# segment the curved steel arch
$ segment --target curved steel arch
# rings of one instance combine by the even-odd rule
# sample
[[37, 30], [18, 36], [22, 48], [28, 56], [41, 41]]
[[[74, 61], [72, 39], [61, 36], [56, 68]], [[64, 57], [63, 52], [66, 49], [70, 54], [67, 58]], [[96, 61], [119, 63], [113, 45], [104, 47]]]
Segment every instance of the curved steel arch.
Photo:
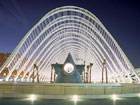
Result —
[[[78, 41], [80, 41], [79, 39]], [[56, 49], [55, 47], [54, 49]], [[58, 41], [57, 40], [57, 42], [58, 42]], [[84, 42], [83, 41], [83, 43], [84, 43]], [[51, 46], [52, 46], [52, 45], [51, 44]], [[44, 48], [45, 48], [45, 47], [44, 46]], [[44, 55], [45, 55], [45, 54], [44, 53]], [[48, 56], [49, 56], [49, 55], [48, 54]], [[41, 59], [41, 58], [40, 57], [40, 59]], [[46, 57], [46, 59], [47, 59], [47, 58]]]
[[[49, 59], [51, 61], [52, 58], [54, 61], [51, 62], [54, 62], [55, 61], [54, 59], [55, 59], [55, 57], [57, 57], [58, 56], [60, 58], [61, 57], [62, 59], [65, 60], [62, 58], [61, 53], [62, 53], [62, 55], [64, 56], [63, 53], [67, 52], [68, 49], [71, 49], [69, 47], [72, 46], [72, 45], [75, 46], [75, 48], [78, 48], [79, 47], [79, 49], [81, 49], [81, 53], [83, 53], [84, 49], [82, 47], [80, 47], [80, 45], [77, 44], [72, 44], [72, 43], [67, 42], [67, 45], [63, 46], [64, 51], [58, 49], [56, 52], [58, 53], [51, 57], [51, 59]], [[73, 53], [73, 51], [75, 51], [75, 50], [71, 51], [71, 53]], [[78, 57], [78, 54], [80, 54], [77, 52], [77, 57]], [[66, 44], [65, 42], [64, 44]], [[44, 67], [46, 67], [45, 65]], [[74, 46], [73, 49], [74, 49]], [[56, 55], [59, 54], [59, 55]], [[67, 48], [67, 50], [66, 49]], [[87, 53], [87, 54], [89, 54]], [[83, 51], [82, 50], [83, 50]], [[67, 53], [66, 53], [67, 54]], [[93, 59], [93, 58], [92, 58]]]
[[[5, 68], [9, 68], [9, 73], [5, 78], [6, 81], [8, 81], [14, 71], [17, 70], [17, 75], [13, 79], [16, 81], [22, 71], [24, 71], [24, 74], [21, 80], [25, 80], [25, 75], [29, 72], [30, 75], [27, 80], [29, 79], [32, 73], [34, 63], [38, 64], [38, 66], [41, 66], [39, 71], [43, 81], [50, 77], [49, 73], [51, 68], [50, 67], [51, 64], [56, 62], [63, 63], [64, 60], [67, 54], [70, 52], [73, 54], [78, 56], [86, 61], [87, 60], [94, 63], [96, 68], [92, 68], [97, 71], [101, 71], [101, 68], [102, 62], [105, 58], [107, 60], [108, 66], [109, 71], [114, 71], [109, 73], [109, 76], [114, 78], [119, 79], [120, 77], [116, 77], [116, 74], [120, 75], [123, 73], [129, 77], [127, 82], [132, 82], [132, 79], [136, 81], [136, 82], [140, 82], [140, 79], [134, 70], [134, 68], [128, 59], [115, 40], [95, 15], [94, 15], [88, 11], [82, 8], [74, 6], [66, 6], [58, 8], [57, 8], [48, 13], [29, 31], [24, 37], [1, 68], [0, 69], [0, 74]], [[131, 77], [130, 73], [136, 76], [132, 77]], [[71, 40], [68, 40], [70, 36], [71, 34]], [[122, 76], [123, 80], [125, 80], [126, 79]], [[99, 77], [100, 73], [96, 75]], [[58, 56], [61, 59], [57, 59]], [[92, 79], [93, 82], [96, 79]], [[76, 59], [75, 55], [74, 58], [75, 59]], [[78, 48], [79, 45], [79, 50]], [[69, 47], [71, 48], [66, 48]], [[77, 53], [75, 52], [78, 51]]]

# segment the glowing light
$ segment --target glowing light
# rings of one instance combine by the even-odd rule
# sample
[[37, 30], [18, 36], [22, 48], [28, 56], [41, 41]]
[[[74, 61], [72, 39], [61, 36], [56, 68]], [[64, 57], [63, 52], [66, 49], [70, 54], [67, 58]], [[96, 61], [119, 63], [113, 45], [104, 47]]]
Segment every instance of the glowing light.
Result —
[[113, 96], [112, 94], [112, 98], [114, 101], [118, 99], [118, 96], [114, 94]]
[[65, 72], [70, 73], [72, 73], [74, 69], [74, 68], [73, 64], [69, 63], [66, 63], [64, 67]]
[[140, 93], [139, 92], [138, 97], [140, 97]]
[[4, 73], [3, 76], [6, 76], [6, 73]]
[[36, 96], [37, 95], [30, 95], [29, 98], [29, 100], [33, 101], [37, 99]]
[[8, 78], [5, 78], [5, 81], [8, 81]]
[[74, 101], [77, 101], [78, 100], [78, 96], [76, 95], [74, 95], [73, 98]]

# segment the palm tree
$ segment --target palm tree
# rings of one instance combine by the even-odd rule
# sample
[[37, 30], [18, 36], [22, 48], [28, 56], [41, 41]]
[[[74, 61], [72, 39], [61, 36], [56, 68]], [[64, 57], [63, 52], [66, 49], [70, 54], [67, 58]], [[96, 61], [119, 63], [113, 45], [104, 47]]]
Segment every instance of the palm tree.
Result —
[[[37, 71], [37, 81], [39, 84], [39, 78], [38, 71], [38, 67], [35, 63], [34, 66], [34, 67]], [[34, 79], [34, 76], [33, 77]]]
[[90, 63], [90, 84], [91, 82], [91, 69], [93, 65], [93, 63]]

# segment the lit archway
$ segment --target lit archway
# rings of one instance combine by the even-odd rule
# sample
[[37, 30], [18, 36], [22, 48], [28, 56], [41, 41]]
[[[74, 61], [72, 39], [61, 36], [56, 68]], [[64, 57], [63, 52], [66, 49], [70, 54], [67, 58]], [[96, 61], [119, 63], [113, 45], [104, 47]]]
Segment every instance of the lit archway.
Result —
[[113, 37], [107, 30], [97, 17], [88, 11], [82, 8], [74, 6], [66, 6], [57, 8], [48, 13], [28, 32], [21, 41], [1, 68], [0, 71], [1, 72], [6, 68], [8, 68], [9, 72], [5, 79], [7, 82], [14, 71], [17, 70], [17, 75], [12, 79], [16, 81], [20, 76], [22, 81], [23, 80], [29, 81], [33, 71], [33, 64], [37, 64], [39, 68], [39, 74], [42, 81], [50, 81], [50, 76], [51, 64], [57, 63], [63, 63], [66, 57], [69, 52], [71, 53], [74, 59], [77, 64], [86, 61], [86, 65], [92, 63], [94, 64], [92, 72], [92, 81], [97, 82], [101, 82], [102, 63], [105, 58], [107, 62], [108, 74], [110, 81], [114, 79], [120, 82], [131, 82], [134, 80], [139, 83], [140, 79], [136, 74], [132, 65]]

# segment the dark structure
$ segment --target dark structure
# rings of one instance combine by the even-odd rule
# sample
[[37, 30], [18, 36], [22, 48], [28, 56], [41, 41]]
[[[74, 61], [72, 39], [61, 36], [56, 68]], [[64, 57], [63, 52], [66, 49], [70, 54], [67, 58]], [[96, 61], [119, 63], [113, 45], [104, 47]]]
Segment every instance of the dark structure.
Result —
[[54, 67], [55, 72], [57, 75], [57, 77], [55, 81], [57, 83], [82, 83], [82, 81], [81, 76], [84, 69], [85, 65], [77, 65], [75, 64], [73, 59], [70, 53], [69, 52], [68, 56], [65, 61], [64, 64], [52, 64], [53, 69]]

